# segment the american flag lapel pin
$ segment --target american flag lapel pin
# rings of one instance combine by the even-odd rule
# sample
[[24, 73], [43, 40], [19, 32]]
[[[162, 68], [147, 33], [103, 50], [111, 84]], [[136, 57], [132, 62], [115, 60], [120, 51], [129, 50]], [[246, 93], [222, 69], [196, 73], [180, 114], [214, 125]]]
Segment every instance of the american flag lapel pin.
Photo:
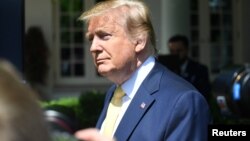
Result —
[[144, 109], [146, 106], [147, 105], [143, 102], [142, 104], [141, 102], [140, 108]]

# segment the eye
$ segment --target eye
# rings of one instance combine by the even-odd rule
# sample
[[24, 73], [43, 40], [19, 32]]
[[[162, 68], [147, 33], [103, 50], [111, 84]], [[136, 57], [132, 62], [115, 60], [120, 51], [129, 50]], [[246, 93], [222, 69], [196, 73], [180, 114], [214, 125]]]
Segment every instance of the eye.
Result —
[[110, 36], [112, 35], [108, 34], [103, 36], [103, 40], [108, 40], [112, 37]]
[[104, 32], [100, 32], [98, 35], [98, 36], [101, 40], [105, 40], [105, 41], [110, 39], [111, 38], [111, 34]]

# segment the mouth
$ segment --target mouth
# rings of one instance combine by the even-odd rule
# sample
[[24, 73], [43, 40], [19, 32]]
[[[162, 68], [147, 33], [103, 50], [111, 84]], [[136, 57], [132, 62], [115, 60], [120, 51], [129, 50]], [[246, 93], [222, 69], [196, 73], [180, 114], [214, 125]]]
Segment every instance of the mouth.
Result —
[[98, 65], [102, 64], [109, 59], [105, 58], [102, 58], [100, 59], [96, 59], [96, 64]]

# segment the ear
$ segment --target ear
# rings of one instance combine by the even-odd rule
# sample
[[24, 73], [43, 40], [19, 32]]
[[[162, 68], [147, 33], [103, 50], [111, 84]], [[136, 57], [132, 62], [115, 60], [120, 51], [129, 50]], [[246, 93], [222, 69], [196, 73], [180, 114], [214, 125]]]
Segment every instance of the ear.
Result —
[[146, 47], [147, 39], [145, 35], [141, 35], [143, 36], [138, 37], [135, 44], [135, 52], [137, 52], [137, 53], [141, 51]]

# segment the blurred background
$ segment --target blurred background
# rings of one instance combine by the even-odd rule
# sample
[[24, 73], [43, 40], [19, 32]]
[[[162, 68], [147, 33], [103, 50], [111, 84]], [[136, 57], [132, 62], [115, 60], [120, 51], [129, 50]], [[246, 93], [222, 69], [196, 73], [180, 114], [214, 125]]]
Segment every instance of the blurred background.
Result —
[[[89, 45], [85, 38], [84, 34], [86, 27], [83, 23], [77, 20], [83, 11], [101, 0], [1, 0], [0, 5], [0, 15], [1, 19], [0, 26], [0, 57], [8, 59], [22, 72], [24, 81], [31, 86], [39, 93], [41, 100], [49, 101], [59, 99], [65, 97], [77, 97], [89, 91], [97, 91], [103, 94], [111, 83], [99, 75], [96, 71], [89, 53]], [[160, 55], [166, 55], [170, 52], [167, 47], [167, 42], [169, 38], [175, 34], [184, 34], [189, 38], [190, 44], [190, 56], [195, 60], [208, 66], [210, 78], [212, 85], [212, 96], [211, 107], [218, 110], [219, 116], [242, 117], [249, 118], [250, 108], [250, 75], [248, 62], [250, 64], [250, 31], [249, 27], [250, 23], [250, 0], [145, 0], [151, 11], [151, 17], [156, 34], [157, 42], [157, 46]]]

